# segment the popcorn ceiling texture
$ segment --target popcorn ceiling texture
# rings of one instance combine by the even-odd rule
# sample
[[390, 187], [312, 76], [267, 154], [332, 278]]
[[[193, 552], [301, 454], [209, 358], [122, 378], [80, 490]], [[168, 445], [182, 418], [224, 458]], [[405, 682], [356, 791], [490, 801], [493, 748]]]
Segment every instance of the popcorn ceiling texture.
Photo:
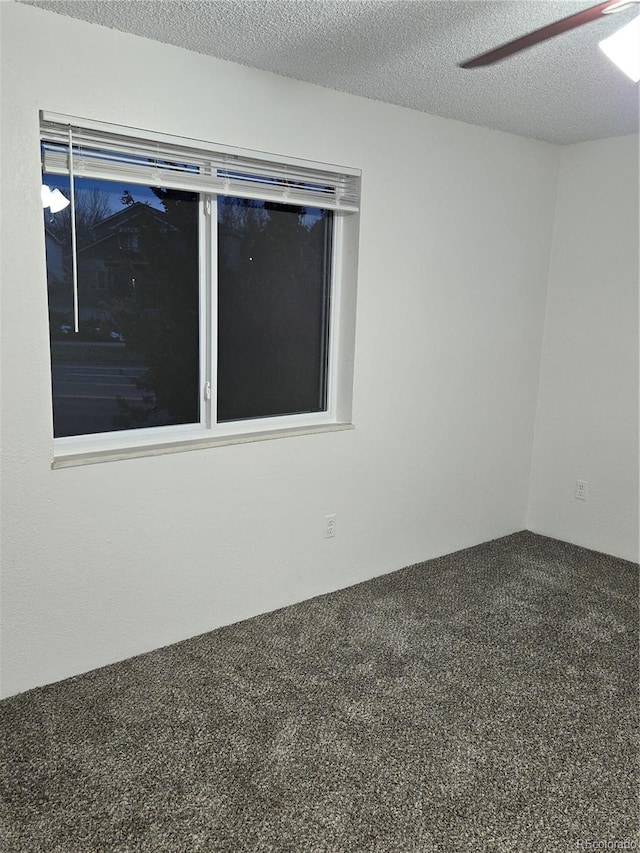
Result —
[[587, 844], [621, 841], [637, 844], [637, 676], [638, 660], [637, 565], [524, 531], [396, 572], [0, 702], [0, 850], [24, 853], [409, 853], [566, 853]]
[[172, 0], [24, 0], [22, 2], [112, 28], [341, 91], [550, 142], [568, 143], [638, 132], [638, 89], [598, 50], [598, 42], [633, 18], [637, 7], [601, 19], [488, 68], [471, 71], [457, 68], [458, 63], [510, 40], [594, 4], [593, 0], [554, 2], [511, 0], [507, 2], [395, 0], [364, 2], [357, 0], [211, 0]]

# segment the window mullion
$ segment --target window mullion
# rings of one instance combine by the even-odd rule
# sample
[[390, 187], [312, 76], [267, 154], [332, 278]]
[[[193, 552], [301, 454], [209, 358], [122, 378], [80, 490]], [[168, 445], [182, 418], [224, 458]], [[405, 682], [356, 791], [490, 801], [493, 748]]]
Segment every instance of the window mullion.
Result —
[[207, 196], [207, 205], [208, 211], [207, 222], [208, 238], [206, 242], [209, 248], [207, 293], [209, 302], [208, 318], [209, 322], [208, 349], [208, 360], [211, 392], [209, 403], [209, 421], [207, 425], [209, 429], [215, 429], [217, 425], [217, 396], [218, 328], [218, 212], [217, 195]]
[[340, 360], [339, 356], [341, 320], [340, 314], [342, 299], [342, 265], [341, 261], [343, 250], [343, 218], [339, 215], [334, 215], [333, 219], [332, 238], [330, 250], [330, 261], [331, 268], [330, 277], [331, 285], [329, 309], [329, 325], [327, 371], [327, 398], [326, 403], [327, 411], [335, 418], [337, 411], [337, 390], [339, 382], [338, 372]]
[[208, 281], [209, 283], [209, 261], [207, 248], [209, 243], [209, 229], [208, 198], [205, 194], [200, 199], [199, 242], [199, 309], [200, 349], [200, 423], [203, 428], [209, 429], [211, 421], [211, 412], [210, 407], [212, 378], [210, 370], [209, 348], [210, 334]]

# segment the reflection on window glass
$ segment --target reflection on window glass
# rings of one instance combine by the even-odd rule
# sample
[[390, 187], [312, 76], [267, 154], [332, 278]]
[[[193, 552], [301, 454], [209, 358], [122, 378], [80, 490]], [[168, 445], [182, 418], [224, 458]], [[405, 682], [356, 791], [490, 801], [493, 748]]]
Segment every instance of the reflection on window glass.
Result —
[[[77, 246], [79, 333], [74, 332], [70, 207], [57, 213], [44, 210], [51, 348], [54, 433], [56, 437], [80, 435], [146, 427], [199, 422], [199, 345], [198, 196], [192, 193], [78, 178], [74, 179]], [[70, 198], [69, 178], [45, 174], [42, 182]]]
[[314, 209], [238, 198], [218, 198], [218, 421], [225, 421], [323, 411], [326, 407], [332, 212]]

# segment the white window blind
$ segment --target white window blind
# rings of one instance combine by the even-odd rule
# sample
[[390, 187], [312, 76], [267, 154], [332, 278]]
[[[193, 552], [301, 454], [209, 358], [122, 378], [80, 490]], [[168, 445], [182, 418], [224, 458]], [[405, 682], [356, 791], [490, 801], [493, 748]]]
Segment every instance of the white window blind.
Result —
[[122, 181], [174, 189], [190, 189], [195, 191], [350, 212], [356, 212], [359, 206], [360, 174], [358, 170], [214, 145], [196, 140], [189, 140], [50, 113], [41, 112], [42, 167], [45, 173], [70, 174], [70, 138], [73, 171], [79, 177]]

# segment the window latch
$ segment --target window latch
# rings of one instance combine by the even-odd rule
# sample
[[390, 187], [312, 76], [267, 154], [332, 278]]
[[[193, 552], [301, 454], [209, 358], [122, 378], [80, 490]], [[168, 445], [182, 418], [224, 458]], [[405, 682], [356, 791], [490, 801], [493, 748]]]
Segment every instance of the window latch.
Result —
[[211, 383], [207, 380], [204, 385], [204, 397], [207, 401], [211, 399]]

